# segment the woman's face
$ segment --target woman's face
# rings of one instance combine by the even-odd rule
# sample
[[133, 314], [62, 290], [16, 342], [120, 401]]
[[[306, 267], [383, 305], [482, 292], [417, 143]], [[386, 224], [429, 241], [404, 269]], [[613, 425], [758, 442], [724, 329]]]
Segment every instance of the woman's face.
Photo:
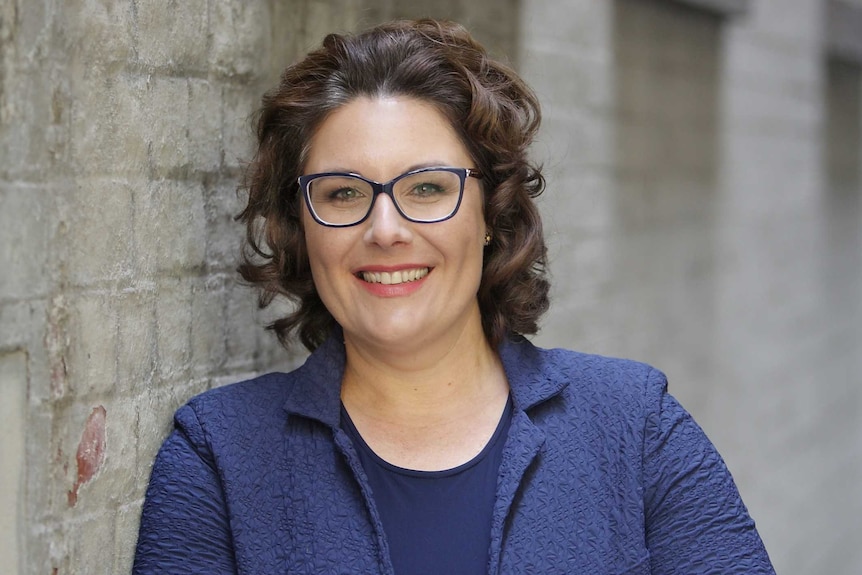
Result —
[[[378, 195], [368, 219], [356, 226], [340, 228], [325, 227], [314, 220], [303, 203], [303, 219], [307, 249], [315, 285], [324, 304], [343, 329], [346, 340], [399, 352], [446, 340], [455, 341], [468, 329], [482, 329], [476, 294], [481, 280], [485, 226], [480, 179], [467, 177], [459, 211], [449, 220], [433, 223], [412, 223], [399, 214], [388, 195]], [[325, 172], [350, 172], [378, 182], [387, 182], [410, 170], [432, 166], [471, 168], [477, 167], [446, 118], [431, 105], [415, 98], [399, 97], [359, 98], [334, 111], [321, 125], [311, 140], [304, 175]]]

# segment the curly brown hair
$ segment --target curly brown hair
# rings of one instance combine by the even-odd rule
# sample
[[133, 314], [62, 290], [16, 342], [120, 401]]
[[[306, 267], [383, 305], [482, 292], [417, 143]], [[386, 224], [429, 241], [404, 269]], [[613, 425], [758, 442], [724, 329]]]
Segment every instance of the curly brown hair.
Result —
[[237, 218], [247, 224], [246, 245], [238, 271], [246, 281], [260, 288], [259, 304], [263, 309], [279, 294], [296, 304], [292, 312], [269, 325], [286, 348], [296, 333], [307, 349], [313, 350], [327, 338], [335, 322], [318, 295], [312, 277], [303, 232], [301, 199], [297, 179], [302, 173], [312, 135], [331, 112], [358, 97], [407, 96], [430, 103], [450, 121], [483, 175], [485, 216], [493, 235], [485, 254], [478, 296], [484, 332], [492, 346], [498, 345], [508, 333], [535, 334], [539, 318], [548, 308], [549, 284], [546, 277], [546, 249], [539, 212], [533, 200], [545, 189], [540, 168], [529, 161], [526, 153], [540, 125], [539, 103], [534, 93], [511, 68], [495, 60], [457, 23], [424, 20], [390, 22], [356, 35], [329, 34], [321, 47], [284, 71], [278, 86], [263, 97], [256, 124], [258, 149], [247, 170], [243, 188], [248, 192], [248, 204]]

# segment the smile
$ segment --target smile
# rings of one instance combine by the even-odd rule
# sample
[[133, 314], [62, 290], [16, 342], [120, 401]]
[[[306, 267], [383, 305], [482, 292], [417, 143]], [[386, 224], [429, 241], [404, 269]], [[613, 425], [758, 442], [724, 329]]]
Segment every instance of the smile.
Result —
[[418, 268], [416, 269], [402, 270], [391, 272], [376, 272], [364, 271], [357, 274], [365, 281], [371, 283], [377, 283], [385, 285], [394, 285], [418, 280], [429, 274], [429, 268]]

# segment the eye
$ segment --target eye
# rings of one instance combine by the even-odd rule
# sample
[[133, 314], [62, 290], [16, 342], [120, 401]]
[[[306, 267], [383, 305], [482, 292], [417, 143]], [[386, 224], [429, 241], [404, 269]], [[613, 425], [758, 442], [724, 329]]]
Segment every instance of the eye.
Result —
[[423, 182], [413, 186], [410, 191], [410, 195], [418, 197], [426, 197], [447, 192], [443, 186], [429, 182]]
[[428, 206], [433, 205], [440, 206], [442, 202], [450, 202], [453, 198], [457, 199], [459, 192], [460, 181], [458, 175], [446, 170], [430, 169], [407, 174], [397, 181], [394, 190], [398, 200], [402, 206]]
[[343, 186], [330, 190], [326, 196], [327, 201], [334, 202], [348, 202], [357, 200], [363, 197], [363, 195], [361, 191], [354, 187]]

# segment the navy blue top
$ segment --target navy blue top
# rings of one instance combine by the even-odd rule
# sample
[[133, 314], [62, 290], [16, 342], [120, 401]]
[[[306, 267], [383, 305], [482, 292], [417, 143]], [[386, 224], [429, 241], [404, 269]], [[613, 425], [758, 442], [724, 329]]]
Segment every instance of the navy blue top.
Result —
[[367, 476], [389, 545], [390, 556], [396, 575], [436, 575], [455, 572], [460, 575], [482, 575], [487, 573], [493, 509], [498, 475], [506, 436], [511, 418], [512, 405], [510, 397], [493, 436], [483, 450], [471, 460], [457, 467], [441, 471], [416, 471], [395, 466], [378, 457], [362, 438], [346, 411], [342, 407], [342, 425], [355, 444], [359, 458]]
[[[766, 552], [724, 462], [695, 422], [667, 391], [662, 373], [640, 363], [558, 350], [541, 350], [517, 335], [500, 344], [499, 353], [509, 383], [513, 409], [497, 480], [486, 574], [493, 575], [559, 575], [582, 574], [647, 575], [775, 575]], [[353, 441], [341, 425], [341, 385], [345, 363], [343, 336], [337, 330], [299, 369], [287, 374], [276, 373], [207, 391], [176, 411], [175, 426], [156, 458], [142, 513], [133, 575], [344, 575], [394, 575], [387, 533]]]

